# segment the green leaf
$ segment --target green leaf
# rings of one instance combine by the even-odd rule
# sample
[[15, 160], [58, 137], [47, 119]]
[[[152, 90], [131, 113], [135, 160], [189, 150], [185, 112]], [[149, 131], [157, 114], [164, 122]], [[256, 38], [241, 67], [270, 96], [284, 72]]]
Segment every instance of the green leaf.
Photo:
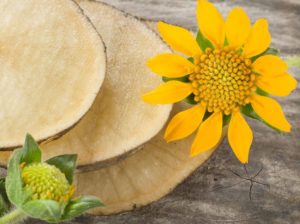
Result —
[[281, 52], [277, 49], [275, 48], [269, 48], [262, 54], [265, 55], [271, 55], [269, 54], [273, 55], [277, 55]]
[[260, 88], [258, 87], [257, 86], [256, 93], [262, 96], [269, 96], [269, 94]]
[[227, 37], [225, 37], [224, 46], [228, 46], [229, 45], [229, 41], [228, 41]]
[[165, 82], [172, 81], [176, 80], [174, 81], [179, 81], [187, 83], [188, 82], [190, 82], [189, 77], [189, 75], [187, 75], [182, 77], [176, 78], [161, 77], [163, 78], [161, 79]]
[[188, 59], [187, 57], [187, 60], [193, 63], [194, 63], [194, 58], [193, 57], [189, 57]]
[[81, 215], [82, 214], [88, 210], [93, 208], [100, 207], [104, 206], [102, 202], [97, 198], [93, 196], [82, 196], [70, 201], [68, 205], [66, 207], [64, 213], [62, 217], [62, 220], [69, 220]]
[[73, 183], [74, 171], [76, 167], [76, 165], [77, 155], [75, 154], [71, 155], [63, 155], [51, 158], [45, 162], [49, 164], [55, 166], [59, 169], [64, 173], [69, 183], [71, 184]]
[[261, 121], [261, 119], [255, 112], [252, 106], [250, 105], [252, 104], [248, 104], [242, 107], [241, 108], [241, 112], [247, 116], [251, 118], [256, 119]]
[[223, 115], [223, 127], [227, 126], [229, 123], [231, 119], [231, 115]]
[[207, 109], [204, 115], [203, 119], [202, 123], [203, 122], [209, 118], [213, 113], [212, 112], [208, 112]]
[[214, 47], [212, 43], [206, 38], [204, 36], [201, 32], [200, 29], [197, 34], [197, 35], [196, 39], [200, 47], [203, 52], [207, 49], [205, 48], [209, 48], [214, 49]]
[[194, 99], [195, 95], [194, 94], [190, 94], [187, 98], [184, 99], [184, 103], [185, 102], [189, 104], [194, 105], [198, 104]]
[[241, 112], [245, 115], [253, 119], [255, 119], [262, 122], [263, 123], [267, 126], [276, 131], [276, 132], [283, 133], [280, 130], [272, 126], [265, 121], [259, 116], [256, 113], [251, 105], [252, 104], [248, 104], [242, 107], [241, 108]]
[[20, 164], [23, 153], [22, 149], [18, 149], [14, 151], [14, 152], [8, 163], [7, 175], [5, 183], [6, 192], [9, 199], [14, 205], [19, 206], [20, 206], [27, 200], [28, 196], [23, 190], [23, 185], [22, 181]]
[[267, 50], [259, 55], [252, 57], [251, 60], [253, 62], [260, 57], [264, 55], [277, 55], [279, 54], [279, 50], [274, 48], [268, 48]]
[[1, 178], [0, 181], [0, 216], [3, 216], [11, 207], [11, 203], [9, 201], [5, 188], [5, 178]]
[[31, 200], [23, 205], [22, 207], [23, 211], [31, 217], [53, 223], [55, 223], [59, 222], [61, 218], [62, 210], [60, 205], [58, 202], [51, 200]]
[[29, 164], [35, 162], [41, 162], [41, 151], [38, 144], [36, 142], [33, 137], [29, 134], [27, 134], [24, 146], [23, 145], [23, 150], [21, 160], [21, 162], [26, 162], [24, 163]]

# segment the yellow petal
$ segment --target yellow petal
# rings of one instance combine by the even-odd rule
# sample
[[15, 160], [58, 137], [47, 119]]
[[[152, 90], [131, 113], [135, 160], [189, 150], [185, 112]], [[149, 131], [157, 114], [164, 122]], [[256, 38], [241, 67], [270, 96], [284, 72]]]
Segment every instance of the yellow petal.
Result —
[[290, 75], [291, 74], [284, 73], [284, 74], [273, 77], [265, 76], [264, 75], [260, 76], [259, 77], [256, 84], [259, 87], [268, 93], [275, 96], [287, 96], [296, 88], [297, 84], [297, 80]]
[[229, 13], [227, 18], [225, 28], [226, 26], [226, 36], [230, 47], [237, 49], [238, 49], [243, 45], [244, 45], [250, 33], [251, 27], [251, 23], [249, 18], [245, 11], [242, 8], [236, 7]]
[[197, 11], [197, 19], [200, 31], [202, 32], [204, 36], [208, 39], [217, 47], [221, 47], [224, 45], [225, 35], [225, 23], [222, 15], [221, 14], [214, 5], [206, 0], [198, 0]]
[[166, 130], [165, 135], [164, 137], [167, 142], [169, 142], [181, 139], [186, 137], [193, 133], [198, 127], [202, 121], [203, 118], [206, 110], [206, 108], [200, 105], [199, 105], [192, 107], [192, 108], [179, 113], [175, 116], [173, 118], [170, 122]]
[[172, 78], [182, 77], [183, 76], [191, 73], [194, 69], [195, 65], [186, 59], [178, 55], [174, 54], [161, 54], [149, 60], [147, 64], [150, 69], [155, 73], [161, 76]]
[[222, 129], [223, 117], [221, 112], [218, 112], [213, 114], [206, 120], [200, 125], [197, 135], [192, 145], [191, 152], [191, 156], [195, 156], [201, 153], [211, 149], [218, 144], [221, 138], [222, 134]]
[[288, 121], [287, 121], [280, 105], [274, 100], [268, 97], [261, 96], [257, 95], [254, 95], [251, 100], [251, 103], [256, 113], [265, 121], [272, 126], [282, 131], [286, 132], [290, 132], [291, 128], [291, 126]]
[[148, 103], [155, 104], [170, 104], [181, 101], [182, 100], [191, 94], [193, 89], [192, 85], [189, 83], [185, 83], [178, 81], [170, 81], [166, 83], [164, 83], [154, 90], [148, 93], [143, 96], [143, 100]]
[[243, 54], [247, 57], [249, 58], [260, 54], [264, 52], [270, 46], [271, 40], [271, 36], [268, 29], [268, 23], [266, 19], [259, 19], [254, 25], [246, 42], [243, 50]]
[[279, 74], [279, 75], [287, 71], [288, 67], [287, 63], [285, 62], [280, 58], [274, 55], [266, 55], [259, 57], [253, 64], [253, 70], [262, 75], [274, 76]]
[[191, 32], [181, 27], [176, 26], [168, 24], [162, 22], [158, 22], [158, 29], [159, 31], [161, 36], [168, 45], [175, 50], [187, 55], [190, 56], [200, 55], [201, 54], [201, 50], [195, 38]]
[[232, 114], [232, 115], [228, 130], [228, 140], [231, 147], [234, 153], [241, 163], [248, 163], [248, 158], [251, 145], [253, 138], [253, 134], [251, 129], [244, 118], [243, 117], [240, 112], [236, 112]]

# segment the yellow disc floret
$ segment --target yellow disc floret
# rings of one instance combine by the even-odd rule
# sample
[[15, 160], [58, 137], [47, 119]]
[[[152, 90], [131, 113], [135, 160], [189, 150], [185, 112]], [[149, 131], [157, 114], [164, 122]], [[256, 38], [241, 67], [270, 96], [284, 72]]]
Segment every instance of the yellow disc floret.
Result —
[[204, 54], [194, 59], [194, 62], [196, 66], [194, 72], [189, 77], [193, 87], [194, 101], [206, 104], [209, 112], [217, 112], [221, 111], [227, 115], [229, 115], [233, 110], [237, 110], [240, 106], [248, 104], [250, 100], [251, 93], [257, 89], [254, 84], [256, 76], [252, 71], [252, 65], [251, 60], [244, 57], [237, 51], [233, 51], [226, 47], [223, 49], [213, 49], [207, 48]]
[[74, 192], [74, 186], [70, 185], [64, 174], [59, 169], [52, 165], [45, 163], [34, 163], [26, 166], [22, 169], [22, 178], [24, 186], [25, 191], [32, 193], [32, 199], [37, 199], [54, 200], [58, 202], [67, 202], [73, 196]]

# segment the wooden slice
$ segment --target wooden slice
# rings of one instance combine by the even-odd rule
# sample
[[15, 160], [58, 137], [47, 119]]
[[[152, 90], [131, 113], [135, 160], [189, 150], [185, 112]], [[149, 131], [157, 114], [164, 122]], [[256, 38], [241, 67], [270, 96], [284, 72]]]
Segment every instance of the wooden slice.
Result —
[[[206, 161], [214, 151], [213, 149], [202, 154], [194, 158], [189, 158], [189, 151], [195, 135], [188, 138], [174, 143], [166, 143], [163, 137], [164, 131], [163, 131], [149, 142], [145, 144], [143, 148], [129, 157], [115, 164], [98, 170], [80, 173], [77, 174], [77, 185], [76, 187], [78, 195], [94, 195], [98, 197], [104, 202], [105, 206], [91, 211], [91, 214], [98, 215], [105, 215], [117, 213], [130, 210], [150, 203], [159, 199], [168, 193], [194, 171], [198, 167]], [[181, 104], [176, 106], [174, 113], [185, 109], [185, 105]]]
[[[107, 73], [101, 92], [96, 99], [95, 103], [88, 113], [75, 128], [59, 139], [42, 145], [43, 153], [45, 159], [62, 154], [78, 154], [78, 165], [83, 169], [93, 169], [111, 164], [137, 150], [139, 146], [148, 141], [159, 132], [164, 125], [168, 118], [172, 107], [171, 105], [150, 105], [141, 101], [141, 96], [145, 93], [153, 89], [162, 83], [161, 77], [155, 75], [147, 68], [146, 63], [149, 59], [157, 54], [171, 52], [168, 48], [157, 35], [142, 22], [135, 18], [105, 4], [89, 1], [80, 1], [80, 5], [86, 14], [94, 24], [98, 31], [102, 36], [106, 46], [107, 56]], [[10, 153], [3, 153], [0, 157], [0, 164], [5, 165]]]
[[23, 144], [26, 133], [30, 133], [39, 141], [57, 137], [75, 125], [86, 113], [93, 103], [103, 81], [105, 72], [105, 49], [99, 35], [91, 24], [83, 14], [77, 4], [69, 0], [21, 0], [0, 0], [0, 26], [1, 30], [0, 41], [0, 87], [1, 91], [0, 98], [0, 121], [1, 125], [0, 134], [0, 148], [6, 150], [15, 148]]
[[[115, 164], [91, 171], [77, 171], [76, 178], [76, 195], [94, 195], [98, 197], [104, 202], [105, 206], [91, 211], [90, 214], [97, 215], [108, 215], [131, 210], [148, 204], [161, 198], [170, 192], [187, 177], [207, 160], [218, 146], [193, 158], [189, 158], [189, 151], [195, 135], [183, 140], [167, 144], [163, 138], [164, 130], [162, 130], [157, 136], [143, 146], [140, 150]], [[176, 105], [173, 111], [173, 115], [180, 111], [187, 109], [187, 105], [183, 103]], [[8, 156], [6, 152], [1, 152], [0, 157], [2, 159]]]

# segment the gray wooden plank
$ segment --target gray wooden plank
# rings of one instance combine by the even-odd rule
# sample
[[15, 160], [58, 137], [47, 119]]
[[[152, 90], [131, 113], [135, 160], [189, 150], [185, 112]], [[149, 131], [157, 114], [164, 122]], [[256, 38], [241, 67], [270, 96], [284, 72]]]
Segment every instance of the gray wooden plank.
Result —
[[[273, 35], [273, 42], [274, 46], [280, 48], [285, 53], [295, 53], [300, 51], [300, 46], [299, 42], [300, 38], [300, 21], [299, 17], [300, 13], [300, 0], [291, 0], [287, 1], [283, 0], [264, 0], [266, 1], [258, 0], [217, 0], [211, 2], [214, 2], [221, 12], [225, 15], [235, 6], [242, 6], [247, 11], [253, 22], [257, 19], [263, 17], [267, 18], [270, 22], [270, 29]], [[142, 0], [103, 0], [106, 2], [134, 15], [147, 19], [156, 20], [162, 20], [174, 24], [183, 26], [195, 31], [197, 28], [195, 17], [195, 10], [196, 0], [148, 0], [150, 1]]]

